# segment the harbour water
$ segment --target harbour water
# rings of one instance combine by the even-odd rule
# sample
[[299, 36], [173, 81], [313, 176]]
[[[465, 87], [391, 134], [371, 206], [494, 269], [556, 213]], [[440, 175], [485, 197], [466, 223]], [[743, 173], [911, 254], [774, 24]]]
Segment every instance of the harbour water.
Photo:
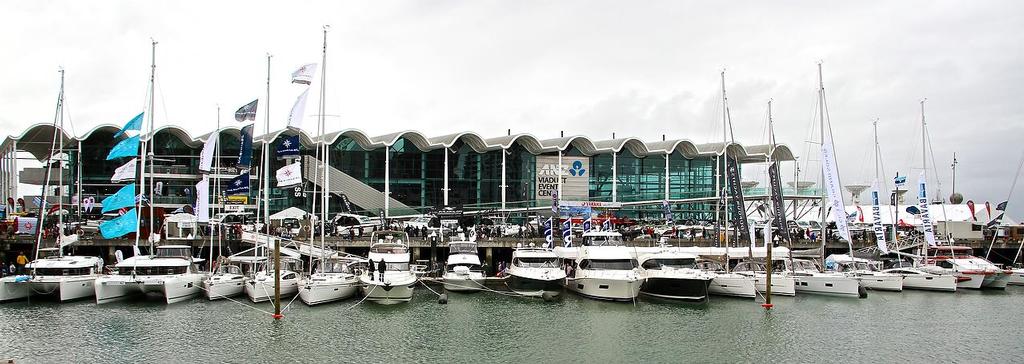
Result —
[[[96, 305], [89, 301], [61, 304], [39, 300], [0, 304], [0, 359], [14, 358], [17, 363], [54, 362], [402, 362], [712, 362], [1019, 362], [1024, 355], [1020, 318], [1024, 316], [1024, 287], [1011, 287], [1005, 291], [966, 291], [950, 293], [906, 291], [902, 293], [871, 292], [867, 299], [832, 298], [819, 296], [773, 297], [777, 307], [768, 314], [752, 300], [713, 297], [708, 305], [695, 305], [639, 300], [636, 304], [593, 301], [570, 294], [555, 302], [505, 296], [492, 293], [450, 294], [448, 305], [439, 305], [434, 294], [419, 286], [413, 301], [406, 305], [382, 306], [352, 300], [309, 308], [296, 299], [282, 321], [274, 321], [268, 314], [227, 301], [209, 302], [201, 298], [168, 306], [157, 300]], [[255, 306], [270, 311], [270, 303]]]

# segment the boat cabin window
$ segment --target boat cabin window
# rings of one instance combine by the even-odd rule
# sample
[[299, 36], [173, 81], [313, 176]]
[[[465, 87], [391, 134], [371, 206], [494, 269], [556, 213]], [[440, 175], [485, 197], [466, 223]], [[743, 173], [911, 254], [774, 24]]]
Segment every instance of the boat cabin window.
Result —
[[953, 268], [953, 264], [951, 262], [943, 260], [944, 261], [939, 261], [935, 264], [938, 266], [944, 268], [951, 269]]
[[124, 275], [131, 275], [133, 272], [137, 275], [167, 275], [186, 274], [188, 266], [157, 266], [155, 267], [121, 267], [117, 268], [119, 274]]
[[638, 266], [637, 260], [633, 259], [621, 259], [597, 260], [585, 259], [579, 265], [579, 269], [590, 270], [632, 270]]
[[624, 246], [620, 236], [614, 235], [594, 235], [592, 236], [588, 235], [583, 237], [582, 246]]
[[328, 261], [326, 264], [322, 264], [321, 267], [318, 267], [318, 272], [323, 273], [350, 273], [348, 266], [344, 263], [339, 261]]
[[80, 268], [38, 268], [34, 269], [35, 275], [46, 276], [78, 276], [91, 274], [91, 267], [84, 267]]
[[374, 244], [371, 248], [371, 252], [377, 253], [388, 254], [404, 254], [408, 253], [408, 248], [401, 244], [395, 244], [380, 243]]
[[[282, 270], [298, 271], [302, 271], [302, 262], [297, 260], [289, 259], [281, 261]], [[267, 271], [271, 271], [275, 270], [275, 268], [273, 260], [268, 260], [267, 265]]]
[[156, 250], [156, 257], [180, 257], [187, 258], [191, 257], [191, 247], [158, 247]]
[[695, 267], [696, 269], [705, 270], [715, 271], [720, 270], [725, 270], [721, 263], [710, 261], [703, 261], [696, 263]]
[[661, 258], [659, 259], [651, 259], [644, 262], [642, 268], [650, 270], [658, 270], [666, 268], [673, 268], [677, 269], [690, 268], [695, 268], [695, 259], [691, 258]]
[[295, 279], [297, 276], [297, 274], [295, 273], [291, 273], [284, 275], [281, 279], [289, 280], [291, 279]]
[[219, 267], [218, 268], [217, 272], [221, 274], [235, 274], [239, 275], [243, 274], [241, 268], [235, 265], [223, 265]]
[[798, 260], [793, 262], [794, 268], [800, 270], [811, 270], [815, 271], [819, 270], [817, 266], [814, 262], [808, 261], [800, 261]]
[[749, 262], [741, 262], [736, 265], [733, 269], [735, 271], [755, 271], [759, 272], [761, 271], [765, 271], [765, 266], [764, 264]]
[[526, 268], [555, 268], [559, 266], [557, 258], [553, 257], [518, 257], [513, 260], [513, 264], [516, 266]]
[[409, 269], [409, 263], [407, 262], [387, 262], [386, 265], [386, 272], [391, 271], [408, 271]]
[[449, 254], [477, 254], [476, 244], [470, 243], [451, 243], [449, 246]]

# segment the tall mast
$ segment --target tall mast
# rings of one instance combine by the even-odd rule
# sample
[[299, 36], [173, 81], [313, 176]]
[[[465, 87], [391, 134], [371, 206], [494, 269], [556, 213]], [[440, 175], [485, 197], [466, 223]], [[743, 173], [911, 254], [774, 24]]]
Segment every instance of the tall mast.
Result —
[[[824, 93], [822, 70], [822, 63], [818, 62], [819, 94], [819, 103], [820, 141], [824, 146], [825, 130], [825, 116]], [[825, 256], [825, 250], [827, 237], [826, 208], [826, 200], [825, 189], [821, 188], [820, 214], [821, 222], [821, 258], [822, 264], [824, 264]], [[824, 168], [822, 168], [821, 174], [822, 187], [826, 183], [825, 179]], [[825, 163], [823, 159], [821, 163]]]
[[[766, 251], [765, 264], [766, 275], [765, 294], [765, 301], [764, 308], [769, 309], [773, 306], [771, 302], [772, 273], [773, 255], [772, 253], [773, 243], [766, 234], [765, 237], [765, 247]], [[773, 129], [772, 108], [772, 99], [768, 100], [768, 116], [769, 148], [769, 152], [766, 158], [766, 165], [770, 170], [771, 160], [775, 150], [775, 142]], [[770, 181], [770, 173], [766, 168], [766, 176], [769, 182], [766, 188], [766, 200], [767, 206], [771, 206], [771, 198], [773, 191]], [[769, 219], [765, 225], [765, 229], [770, 232], [772, 231], [773, 219]], [[750, 248], [750, 258], [753, 260], [752, 248]], [[753, 239], [756, 239], [756, 228], [755, 231]], [[785, 233], [780, 230], [780, 234]], [[755, 241], [751, 241], [752, 246]]]
[[[728, 154], [727, 133], [730, 128], [728, 124], [728, 107], [725, 83], [725, 72], [724, 69], [721, 73], [722, 97], [723, 138], [723, 149], [720, 168], [727, 170], [728, 160]], [[724, 195], [723, 206], [722, 216], [724, 228], [726, 261], [725, 259], [725, 268], [726, 272], [730, 272], [729, 233], [729, 205], [728, 201], [729, 197], [728, 190], [725, 186], [722, 186], [722, 192]]]
[[[220, 132], [220, 106], [218, 103], [217, 108], [217, 139], [215, 153], [215, 171], [214, 176], [216, 176], [215, 181], [214, 196], [216, 196], [214, 201], [218, 201], [222, 204], [224, 203], [223, 199], [220, 195], [220, 175], [221, 171], [220, 160], [221, 156], [220, 151], [221, 144], [219, 132]], [[217, 232], [218, 256], [223, 256], [221, 234], [219, 230]], [[223, 207], [219, 210], [223, 212]], [[215, 209], [214, 212], [219, 211]]]
[[319, 110], [318, 122], [320, 126], [321, 147], [323, 158], [323, 165], [324, 169], [323, 178], [323, 186], [321, 189], [321, 199], [322, 197], [321, 210], [322, 214], [320, 226], [321, 254], [321, 265], [327, 264], [324, 260], [325, 256], [325, 228], [328, 217], [328, 206], [330, 189], [328, 173], [329, 163], [328, 148], [323, 136], [326, 132], [325, 117], [325, 97], [326, 63], [327, 33], [330, 25], [323, 25], [323, 32], [322, 58], [321, 67], [321, 77], [319, 101], [320, 110]]
[[[926, 157], [927, 153], [926, 136], [927, 135], [925, 114], [924, 109], [926, 98], [920, 100], [921, 125], [922, 151], [922, 173], [927, 180], [927, 166]], [[927, 259], [927, 241], [922, 240], [921, 245], [921, 256]], [[927, 227], [922, 226], [922, 231], [926, 231]], [[928, 203], [926, 199], [925, 203]]]
[[[266, 243], [269, 247], [270, 233], [269, 210], [269, 150], [268, 141], [265, 139], [262, 148], [262, 159], [261, 168], [263, 172], [262, 180], [265, 191], [262, 192], [263, 202], [263, 220]], [[274, 313], [272, 317], [276, 319], [282, 318], [281, 312], [280, 281], [280, 239], [274, 239], [275, 244], [273, 257], [274, 261]], [[265, 132], [268, 137], [270, 133], [269, 125], [270, 125], [269, 103], [270, 97], [270, 74], [271, 56], [268, 52], [267, 59], [266, 94], [265, 119]]]
[[150, 180], [149, 189], [149, 233], [150, 253], [154, 253], [154, 235], [156, 231], [155, 223], [154, 208], [155, 203], [154, 196], [154, 179], [155, 149], [154, 120], [155, 114], [154, 110], [155, 88], [155, 51], [157, 43], [155, 40], [152, 40], [151, 63], [149, 119], [150, 119], [149, 128], [149, 144], [148, 142], [150, 160], [149, 167]]
[[[45, 209], [47, 193], [52, 173], [53, 151], [57, 145], [59, 137], [61, 147], [63, 144], [63, 131], [62, 127], [64, 87], [64, 71], [61, 67], [60, 71], [61, 79], [54, 119], [53, 124], [53, 131], [49, 155], [47, 159], [46, 176], [41, 191], [38, 209], [36, 228], [36, 246], [34, 259], [39, 259], [39, 252], [42, 244], [43, 226], [45, 219], [46, 213]], [[58, 238], [57, 243], [59, 248], [60, 225], [58, 222]], [[59, 210], [58, 216], [61, 215]]]

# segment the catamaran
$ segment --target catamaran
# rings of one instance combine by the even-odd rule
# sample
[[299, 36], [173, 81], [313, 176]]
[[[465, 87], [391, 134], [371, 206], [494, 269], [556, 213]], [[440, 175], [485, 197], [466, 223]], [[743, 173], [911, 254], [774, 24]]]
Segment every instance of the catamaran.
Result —
[[148, 294], [160, 295], [168, 305], [189, 299], [201, 293], [202, 281], [207, 277], [207, 273], [200, 271], [196, 265], [204, 260], [191, 257], [191, 247], [182, 245], [166, 245], [157, 247], [153, 255], [138, 255], [122, 260], [116, 264], [114, 273], [97, 278], [94, 286], [97, 305]]

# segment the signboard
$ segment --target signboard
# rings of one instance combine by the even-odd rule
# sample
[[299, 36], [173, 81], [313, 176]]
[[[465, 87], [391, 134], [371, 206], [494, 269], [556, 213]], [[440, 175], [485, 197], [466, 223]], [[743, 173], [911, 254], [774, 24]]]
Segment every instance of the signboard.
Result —
[[575, 201], [563, 200], [559, 202], [561, 207], [580, 207], [603, 208], [621, 208], [622, 204], [619, 202], [612, 202], [590, 201]]
[[229, 212], [243, 212], [244, 210], [244, 205], [233, 205], [229, 204], [224, 206], [224, 211]]
[[569, 199], [584, 200], [589, 198], [590, 157], [579, 157], [563, 156], [561, 168], [559, 166], [558, 156], [545, 155], [536, 157], [535, 200], [551, 200], [553, 194], [558, 191], [559, 179], [563, 187], [559, 199]]
[[232, 195], [225, 198], [224, 204], [229, 205], [243, 205], [248, 204], [248, 196], [244, 195]]

